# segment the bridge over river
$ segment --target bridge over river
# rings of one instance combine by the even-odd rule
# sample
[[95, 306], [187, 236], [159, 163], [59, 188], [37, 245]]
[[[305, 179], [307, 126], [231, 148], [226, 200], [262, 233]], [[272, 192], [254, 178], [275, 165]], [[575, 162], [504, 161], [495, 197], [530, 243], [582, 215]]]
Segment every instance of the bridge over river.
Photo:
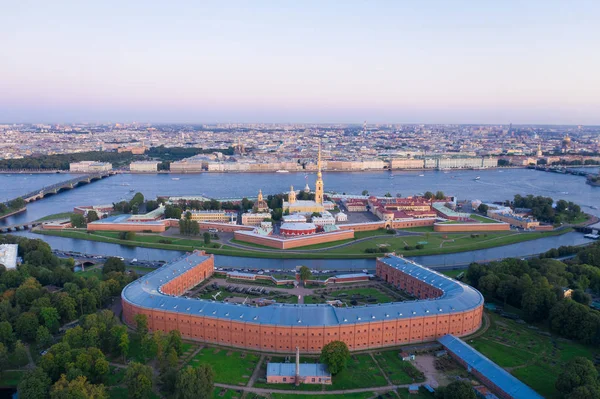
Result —
[[[113, 171], [108, 171], [104, 172], [101, 172], [83, 175], [78, 177], [43, 187], [42, 188], [17, 197], [23, 199], [27, 203], [41, 199], [49, 195], [55, 195], [62, 191], [73, 189], [79, 186], [97, 181], [115, 174]], [[17, 198], [15, 198], [6, 202], [7, 204]]]

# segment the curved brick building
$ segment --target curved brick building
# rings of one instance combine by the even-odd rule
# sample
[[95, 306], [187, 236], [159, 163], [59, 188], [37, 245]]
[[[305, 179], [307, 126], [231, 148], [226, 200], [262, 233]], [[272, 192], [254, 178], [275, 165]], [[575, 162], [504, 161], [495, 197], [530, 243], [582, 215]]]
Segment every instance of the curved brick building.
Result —
[[211, 275], [214, 269], [213, 256], [197, 251], [148, 274], [126, 286], [122, 293], [123, 315], [126, 323], [133, 327], [135, 314], [147, 314], [149, 329], [162, 331], [179, 330], [184, 338], [222, 345], [263, 351], [292, 353], [298, 346], [302, 352], [319, 352], [324, 345], [333, 340], [343, 340], [351, 350], [360, 350], [428, 341], [432, 341], [447, 334], [462, 336], [476, 331], [481, 324], [484, 299], [477, 290], [403, 258], [391, 256], [377, 260], [377, 276], [421, 299], [414, 301], [342, 308], [325, 305], [297, 305], [281, 304], [259, 307], [188, 298], [179, 296]]

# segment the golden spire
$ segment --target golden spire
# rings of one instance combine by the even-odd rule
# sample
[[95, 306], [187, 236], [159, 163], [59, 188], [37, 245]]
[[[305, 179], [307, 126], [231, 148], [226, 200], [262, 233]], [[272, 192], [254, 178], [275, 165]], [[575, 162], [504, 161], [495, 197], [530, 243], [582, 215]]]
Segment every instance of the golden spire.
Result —
[[320, 178], [322, 177], [322, 173], [321, 156], [321, 144], [319, 140], [318, 153], [318, 165], [317, 163], [318, 170], [317, 177]]

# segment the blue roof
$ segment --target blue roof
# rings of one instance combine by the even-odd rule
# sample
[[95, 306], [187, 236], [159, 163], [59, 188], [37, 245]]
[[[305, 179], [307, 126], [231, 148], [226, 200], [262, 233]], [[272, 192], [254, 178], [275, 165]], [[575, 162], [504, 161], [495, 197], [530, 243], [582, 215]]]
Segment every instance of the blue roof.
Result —
[[110, 216], [90, 223], [93, 224], [116, 223], [125, 223], [146, 224], [163, 224], [163, 221], [133, 221], [129, 220], [132, 215], [128, 214], [120, 214], [122, 215]]
[[[299, 373], [301, 377], [326, 377], [331, 378], [331, 374], [328, 371], [326, 365], [318, 363], [309, 363], [311, 364], [301, 363], [299, 368]], [[295, 363], [270, 363], [267, 364], [267, 376], [272, 376], [295, 377]]]
[[438, 339], [439, 342], [451, 352], [464, 361], [467, 365], [476, 370], [513, 398], [518, 399], [542, 399], [544, 398], [528, 386], [520, 381], [505, 370], [480, 353], [460, 339], [449, 334]]
[[348, 325], [377, 321], [402, 319], [460, 312], [473, 309], [483, 304], [483, 297], [477, 290], [453, 279], [403, 258], [394, 256], [382, 258], [381, 261], [414, 277], [435, 286], [444, 292], [441, 297], [433, 299], [397, 302], [340, 308], [325, 304], [277, 304], [261, 307], [194, 298], [173, 296], [162, 293], [160, 287], [174, 278], [207, 259], [212, 255], [203, 255], [199, 252], [194, 252], [161, 267], [126, 286], [122, 292], [122, 299], [138, 307], [245, 322], [257, 324], [291, 326], [325, 326]]

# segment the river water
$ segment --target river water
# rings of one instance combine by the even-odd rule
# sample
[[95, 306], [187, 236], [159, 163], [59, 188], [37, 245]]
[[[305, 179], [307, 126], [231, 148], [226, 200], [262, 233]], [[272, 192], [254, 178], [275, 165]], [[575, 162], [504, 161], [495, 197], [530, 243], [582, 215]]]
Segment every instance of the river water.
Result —
[[[526, 242], [481, 250], [441, 255], [409, 257], [419, 263], [434, 268], [448, 268], [465, 266], [472, 262], [481, 262], [510, 257], [524, 257], [538, 254], [563, 245], [578, 245], [590, 243], [589, 239], [584, 238], [582, 233], [571, 232], [560, 236], [543, 238]], [[137, 247], [52, 236], [41, 235], [22, 231], [14, 234], [31, 238], [39, 238], [49, 243], [53, 249], [97, 255], [119, 256], [130, 259], [136, 258], [141, 261], [168, 261], [181, 256], [184, 252], [147, 248]], [[215, 255], [215, 266], [220, 267], [254, 268], [261, 269], [293, 269], [299, 265], [305, 265], [318, 270], [350, 270], [375, 269], [375, 263], [374, 259], [269, 259]]]
[[[358, 194], [365, 190], [374, 195], [382, 195], [388, 192], [405, 196], [428, 191], [442, 191], [447, 194], [456, 196], [460, 199], [478, 199], [486, 201], [500, 201], [510, 199], [516, 194], [531, 194], [549, 196], [556, 200], [561, 199], [571, 200], [581, 205], [585, 211], [600, 216], [600, 211], [588, 207], [600, 205], [600, 188], [587, 185], [584, 177], [543, 172], [525, 169], [495, 169], [493, 170], [457, 171], [442, 172], [438, 171], [395, 172], [392, 179], [389, 172], [360, 172], [352, 173], [340, 172], [324, 174], [325, 191], [331, 191]], [[31, 221], [49, 214], [70, 211], [77, 205], [108, 204], [132, 197], [134, 192], [142, 192], [148, 199], [159, 195], [196, 195], [203, 194], [209, 197], [228, 198], [256, 197], [259, 188], [266, 194], [288, 191], [291, 184], [297, 189], [302, 189], [307, 182], [314, 189], [315, 174], [291, 173], [205, 173], [180, 175], [170, 174], [120, 174], [29, 204], [26, 212], [0, 221], [0, 225]], [[72, 178], [77, 175], [65, 174], [0, 174], [0, 200], [4, 201], [54, 183]]]
[[[532, 194], [573, 201], [581, 205], [584, 211], [600, 216], [600, 210], [589, 208], [600, 206], [600, 188], [587, 185], [583, 177], [522, 169], [496, 169], [471, 171], [435, 171], [395, 172], [392, 179], [389, 172], [324, 173], [325, 191], [331, 191], [358, 194], [365, 190], [372, 194], [382, 195], [388, 192], [405, 196], [427, 191], [439, 191], [465, 199], [479, 199], [485, 201], [500, 201], [513, 198], [515, 194]], [[177, 175], [173, 174], [120, 174], [28, 204], [27, 211], [1, 221], [5, 225], [35, 220], [49, 214], [71, 211], [76, 205], [107, 204], [130, 198], [134, 192], [142, 192], [147, 199], [160, 195], [202, 195], [219, 198], [238, 198], [255, 196], [259, 188], [265, 193], [276, 193], [288, 190], [290, 185], [302, 189], [307, 182], [314, 189], [315, 174], [297, 173], [255, 173], [251, 174], [215, 173]], [[414, 259], [426, 265], [442, 267], [507, 257], [521, 257], [543, 252], [561, 245], [578, 245], [588, 241], [578, 233], [570, 233], [559, 237], [550, 237], [528, 242], [464, 253], [418, 257]], [[115, 255], [146, 260], [169, 260], [182, 254], [175, 251], [130, 247], [121, 245], [37, 235], [30, 236], [46, 240], [53, 248], [84, 253]], [[299, 264], [305, 264], [318, 269], [372, 269], [373, 260], [280, 260], [216, 256], [217, 266], [277, 268], [292, 268]], [[75, 177], [71, 174], [0, 174], [0, 200], [4, 201], [45, 186]]]

